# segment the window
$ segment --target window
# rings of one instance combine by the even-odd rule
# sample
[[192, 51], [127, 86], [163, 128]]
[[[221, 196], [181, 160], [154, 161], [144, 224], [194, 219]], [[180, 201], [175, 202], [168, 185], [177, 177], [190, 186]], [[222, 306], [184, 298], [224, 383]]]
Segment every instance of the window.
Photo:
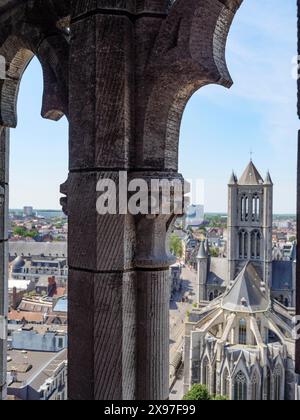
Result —
[[247, 324], [245, 320], [241, 320], [239, 324], [239, 344], [244, 345], [248, 344], [247, 343]]
[[63, 348], [63, 338], [59, 338], [58, 341], [58, 346], [59, 348]]
[[277, 401], [281, 400], [281, 391], [282, 373], [282, 369], [279, 365], [275, 368], [274, 375], [274, 400], [278, 400]]
[[230, 397], [230, 379], [228, 370], [226, 369], [223, 375], [223, 387], [222, 391], [224, 396]]
[[252, 199], [252, 222], [259, 222], [260, 220], [260, 197], [256, 194], [255, 194]]
[[244, 375], [242, 371], [239, 371], [235, 378], [234, 385], [234, 400], [239, 401], [247, 401], [248, 399], [247, 386], [247, 379], [245, 375]]
[[261, 253], [261, 235], [259, 231], [257, 230], [256, 230], [251, 233], [251, 258], [254, 259], [260, 259]]
[[239, 234], [239, 255], [240, 259], [248, 259], [249, 255], [249, 245], [248, 247], [249, 238], [248, 240], [249, 236], [248, 234], [245, 230], [241, 230]]
[[210, 376], [209, 361], [206, 357], [203, 363], [203, 377], [202, 381], [204, 385], [206, 385], [209, 389], [210, 383]]
[[265, 388], [266, 398], [267, 400], [271, 400], [272, 392], [272, 383], [271, 372], [269, 368], [267, 368], [267, 374], [265, 382]]
[[257, 370], [253, 375], [251, 383], [252, 387], [252, 400], [257, 401], [255, 400], [260, 400], [259, 393], [259, 376], [257, 372]]

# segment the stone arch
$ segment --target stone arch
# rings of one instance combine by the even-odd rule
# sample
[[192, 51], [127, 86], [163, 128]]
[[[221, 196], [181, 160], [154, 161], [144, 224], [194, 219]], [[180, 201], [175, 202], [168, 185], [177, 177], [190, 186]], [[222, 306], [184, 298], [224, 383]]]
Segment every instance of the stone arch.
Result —
[[[200, 88], [209, 84], [218, 84], [228, 88], [233, 84], [226, 64], [225, 51], [228, 34], [235, 15], [242, 1], [241, 0], [227, 1], [207, 1], [191, 0], [187, 8], [185, 0], [177, 0], [171, 7], [168, 17], [163, 23], [147, 67], [147, 78], [151, 83], [147, 100], [142, 106], [145, 110], [144, 118], [138, 122], [140, 133], [138, 133], [140, 147], [138, 149], [137, 159], [142, 161], [145, 166], [153, 168], [162, 168], [176, 171], [178, 167], [178, 154], [179, 134], [183, 112], [191, 96]], [[157, 146], [154, 151], [150, 146], [148, 140], [150, 136]], [[207, 7], [209, 7], [210, 22], [207, 21]]]
[[255, 369], [252, 375], [251, 380], [251, 399], [254, 400], [259, 400], [261, 399], [260, 392], [261, 387], [260, 382], [260, 375], [257, 369]]
[[14, 128], [17, 124], [17, 102], [20, 83], [23, 75], [27, 67], [34, 56], [37, 57], [42, 67], [44, 82], [43, 100], [41, 113], [42, 117], [57, 121], [64, 115], [68, 116], [68, 56], [69, 52], [68, 37], [64, 31], [58, 31], [50, 36], [46, 36], [40, 28], [38, 31], [38, 37], [32, 28], [28, 27], [21, 35], [15, 28], [12, 33], [6, 36], [0, 32], [0, 55], [4, 57], [6, 64], [6, 75], [5, 79], [0, 81], [0, 125]]
[[231, 393], [230, 391], [231, 383], [229, 372], [230, 371], [226, 368], [223, 372], [222, 379], [222, 391], [221, 391], [223, 396], [225, 396], [229, 398]]
[[248, 381], [247, 377], [243, 372], [241, 369], [240, 371], [238, 371], [234, 378], [234, 400], [239, 401], [244, 401], [248, 400]]

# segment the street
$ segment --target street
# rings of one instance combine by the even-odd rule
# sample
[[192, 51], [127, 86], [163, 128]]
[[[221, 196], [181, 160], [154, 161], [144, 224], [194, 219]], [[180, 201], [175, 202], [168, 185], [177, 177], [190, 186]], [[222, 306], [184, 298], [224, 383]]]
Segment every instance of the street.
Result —
[[[187, 267], [182, 269], [182, 290], [175, 296], [174, 300], [170, 302], [170, 364], [174, 359], [177, 352], [182, 352], [184, 341], [184, 334], [185, 322], [187, 318], [187, 313], [191, 311], [195, 302], [196, 290], [196, 272]], [[177, 380], [173, 385], [171, 390], [170, 399], [176, 400], [177, 399], [182, 399], [183, 393], [183, 371], [180, 369]], [[189, 296], [189, 302], [182, 302], [183, 296]]]

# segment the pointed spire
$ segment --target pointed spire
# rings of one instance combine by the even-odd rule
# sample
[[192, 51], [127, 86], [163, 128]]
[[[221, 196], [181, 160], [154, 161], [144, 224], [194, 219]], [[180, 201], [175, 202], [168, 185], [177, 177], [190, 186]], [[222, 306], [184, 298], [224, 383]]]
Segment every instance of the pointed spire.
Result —
[[251, 160], [240, 179], [238, 180], [239, 185], [260, 185], [264, 183], [264, 182], [260, 174], [254, 164], [252, 160]]
[[264, 184], [267, 185], [273, 185], [272, 179], [269, 171], [268, 170]]
[[200, 246], [199, 251], [197, 257], [199, 259], [206, 259], [208, 258], [207, 251], [205, 247], [205, 242], [204, 240], [200, 242]]
[[237, 183], [237, 178], [233, 170], [232, 173], [232, 174], [229, 181], [228, 185], [236, 185]]

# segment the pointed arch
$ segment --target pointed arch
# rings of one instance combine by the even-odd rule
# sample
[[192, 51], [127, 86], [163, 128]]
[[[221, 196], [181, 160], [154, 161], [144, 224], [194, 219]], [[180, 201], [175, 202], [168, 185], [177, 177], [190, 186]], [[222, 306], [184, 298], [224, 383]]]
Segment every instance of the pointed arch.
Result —
[[251, 379], [251, 400], [255, 400], [253, 401], [259, 400], [261, 399], [260, 394], [260, 376], [257, 370], [255, 369]]
[[236, 375], [234, 381], [234, 400], [239, 401], [247, 401], [248, 399], [248, 383], [246, 375], [241, 371], [239, 371]]

